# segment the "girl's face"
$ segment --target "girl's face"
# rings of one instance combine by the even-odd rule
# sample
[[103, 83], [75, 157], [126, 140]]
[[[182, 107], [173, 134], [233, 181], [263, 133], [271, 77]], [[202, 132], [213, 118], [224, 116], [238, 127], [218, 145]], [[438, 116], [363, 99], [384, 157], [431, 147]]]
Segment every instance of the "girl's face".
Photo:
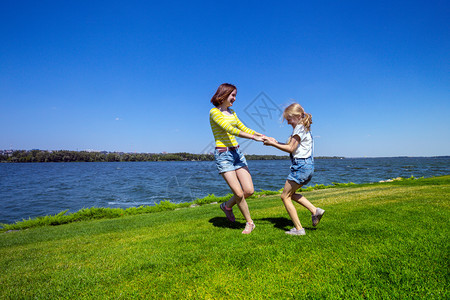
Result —
[[292, 126], [294, 128], [298, 125], [301, 119], [301, 117], [299, 116], [291, 116], [286, 118], [288, 124]]
[[236, 100], [236, 95], [237, 93], [236, 88], [228, 97], [223, 103], [227, 108], [232, 106], [235, 100]]

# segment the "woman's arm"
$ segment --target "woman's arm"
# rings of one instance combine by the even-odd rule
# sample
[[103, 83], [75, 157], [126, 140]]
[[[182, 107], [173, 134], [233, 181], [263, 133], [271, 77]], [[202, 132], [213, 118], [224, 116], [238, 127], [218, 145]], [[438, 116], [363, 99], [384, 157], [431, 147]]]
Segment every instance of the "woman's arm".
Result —
[[244, 131], [240, 131], [238, 135], [240, 137], [250, 139], [254, 139], [256, 141], [263, 141], [263, 136], [265, 136], [261, 134], [256, 132], [253, 134], [248, 133]]
[[288, 144], [283, 144], [276, 141], [276, 140], [272, 138], [268, 138], [264, 139], [264, 144], [272, 146], [278, 149], [288, 153], [293, 153], [298, 146], [300, 142], [300, 138], [298, 135], [294, 135], [290, 140]]
[[213, 126], [212, 123], [215, 123], [214, 127], [215, 126], [216, 126], [222, 130], [223, 130], [232, 135], [238, 136], [240, 132], [240, 129], [238, 129], [230, 125], [224, 117], [220, 110], [216, 109], [212, 109], [210, 112], [210, 118], [211, 126]]
[[233, 110], [233, 113], [236, 118], [237, 124], [237, 129], [238, 127], [241, 131], [242, 132], [250, 134], [250, 136], [246, 135], [239, 135], [237, 136], [242, 137], [252, 139], [252, 138], [257, 141], [263, 141], [263, 137], [265, 137], [265, 135], [257, 132], [256, 131], [245, 126], [240, 120], [237, 116], [237, 115]]
[[218, 127], [230, 134], [244, 138], [251, 139], [258, 141], [263, 141], [264, 135], [246, 127], [237, 117], [238, 116], [234, 113], [237, 120], [237, 124], [238, 128], [236, 128], [229, 124], [221, 112], [217, 109], [212, 109], [210, 112], [210, 121], [214, 122]]

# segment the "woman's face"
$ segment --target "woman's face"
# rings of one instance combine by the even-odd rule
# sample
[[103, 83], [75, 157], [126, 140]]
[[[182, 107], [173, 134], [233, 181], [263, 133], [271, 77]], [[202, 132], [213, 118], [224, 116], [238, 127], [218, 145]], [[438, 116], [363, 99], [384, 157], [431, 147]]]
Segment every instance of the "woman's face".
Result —
[[236, 88], [228, 97], [224, 102], [225, 107], [229, 107], [233, 105], [233, 104], [236, 99], [236, 95], [237, 93]]

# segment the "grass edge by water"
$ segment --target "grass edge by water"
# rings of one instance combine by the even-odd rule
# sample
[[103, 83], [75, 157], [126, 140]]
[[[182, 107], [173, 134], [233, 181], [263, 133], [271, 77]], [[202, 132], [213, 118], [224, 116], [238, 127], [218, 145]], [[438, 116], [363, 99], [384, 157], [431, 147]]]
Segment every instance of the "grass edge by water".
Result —
[[[177, 203], [173, 203], [167, 200], [151, 206], [146, 205], [137, 207], [130, 207], [125, 209], [119, 208], [112, 208], [98, 207], [84, 208], [76, 212], [67, 214], [68, 210], [64, 210], [57, 214], [25, 219], [9, 224], [0, 223], [0, 233], [39, 227], [46, 226], [54, 226], [83, 221], [105, 219], [113, 219], [127, 216], [144, 214], [188, 208], [207, 204], [220, 203], [228, 200], [233, 194], [228, 194], [224, 196], [217, 196], [211, 194], [203, 198], [197, 199], [191, 202]], [[424, 178], [416, 178], [412, 176], [409, 178], [402, 178], [400, 177], [377, 183], [370, 183], [356, 184], [352, 182], [346, 183], [340, 183], [334, 182], [330, 185], [318, 184], [314, 186], [310, 186], [299, 189], [300, 192], [306, 192], [316, 190], [334, 188], [356, 187], [361, 186], [377, 184], [382, 184], [388, 182], [407, 180], [419, 180]], [[282, 190], [274, 191], [262, 190], [255, 193], [247, 199], [252, 199], [264, 196], [275, 195], [280, 194]]]

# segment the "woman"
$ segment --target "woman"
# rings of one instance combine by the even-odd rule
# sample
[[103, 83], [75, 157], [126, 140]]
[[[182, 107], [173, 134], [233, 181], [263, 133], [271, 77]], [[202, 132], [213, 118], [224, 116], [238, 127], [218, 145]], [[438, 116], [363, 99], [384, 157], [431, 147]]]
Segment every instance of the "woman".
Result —
[[225, 83], [220, 85], [211, 100], [211, 102], [215, 107], [210, 110], [210, 122], [215, 140], [215, 150], [214, 154], [217, 168], [219, 172], [228, 184], [234, 195], [228, 201], [221, 204], [220, 206], [230, 221], [234, 223], [235, 219], [232, 208], [236, 203], [242, 214], [246, 220], [246, 225], [243, 234], [249, 234], [256, 226], [251, 218], [247, 203], [245, 199], [251, 196], [254, 192], [253, 184], [246, 160], [240, 149], [235, 137], [237, 136], [258, 141], [262, 141], [263, 135], [248, 128], [239, 120], [235, 112], [230, 108], [236, 100], [237, 88], [231, 84]]

